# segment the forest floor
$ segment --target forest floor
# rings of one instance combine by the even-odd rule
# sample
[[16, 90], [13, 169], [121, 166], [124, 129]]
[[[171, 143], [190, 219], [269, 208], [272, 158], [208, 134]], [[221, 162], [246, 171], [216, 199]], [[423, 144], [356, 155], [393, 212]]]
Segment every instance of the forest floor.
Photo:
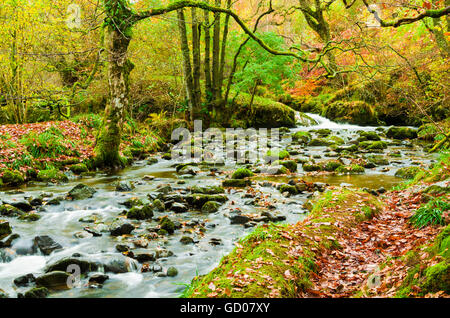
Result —
[[194, 279], [182, 296], [186, 297], [291, 298], [388, 297], [450, 297], [450, 219], [448, 205], [441, 208], [442, 221], [438, 224], [430, 224], [418, 228], [411, 218], [416, 217], [418, 209], [432, 210], [426, 206], [435, 206], [436, 202], [450, 202], [450, 166], [447, 158], [412, 183], [403, 185], [400, 189], [375, 196], [364, 191], [330, 186], [326, 192], [310, 201], [310, 213], [306, 219], [293, 225], [272, 224], [261, 226], [236, 244], [236, 248], [222, 260], [219, 266], [208, 274]]
[[[351, 297], [359, 293], [371, 297], [393, 297], [408, 275], [408, 267], [404, 259], [399, 258], [436, 239], [442, 228], [438, 226], [430, 226], [420, 229], [413, 227], [409, 221], [423, 201], [422, 193], [415, 193], [410, 189], [392, 192], [385, 196], [383, 209], [381, 213], [372, 219], [363, 222], [354, 227], [346, 228], [346, 233], [336, 232], [336, 238], [342, 250], [325, 251], [318, 258], [317, 264], [320, 269], [319, 273], [312, 280], [314, 287], [308, 290], [307, 294], [322, 297]], [[420, 256], [426, 267], [438, 264], [442, 257], [438, 256], [431, 257], [424, 251]], [[417, 295], [421, 288], [415, 285], [408, 296], [412, 297]], [[439, 292], [431, 296], [435, 297], [444, 294]], [[368, 277], [367, 273], [374, 273]]]

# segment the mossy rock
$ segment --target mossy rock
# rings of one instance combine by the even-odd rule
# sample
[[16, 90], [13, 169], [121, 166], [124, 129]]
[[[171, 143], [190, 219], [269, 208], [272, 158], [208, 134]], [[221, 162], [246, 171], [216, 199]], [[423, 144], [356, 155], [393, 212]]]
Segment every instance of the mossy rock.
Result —
[[242, 92], [235, 101], [235, 105], [234, 108], [238, 110], [232, 117], [232, 121], [245, 121], [245, 128], [253, 127], [256, 128], [274, 128], [287, 127], [292, 128], [296, 126], [295, 111], [290, 107], [284, 104], [265, 98], [257, 96], [254, 98], [254, 102], [250, 110], [248, 106], [250, 103], [251, 96]]
[[401, 140], [408, 139], [416, 139], [418, 136], [417, 130], [407, 127], [392, 127], [387, 131], [386, 136], [389, 138]]
[[69, 169], [75, 174], [79, 175], [81, 174], [89, 171], [88, 167], [83, 163], [78, 163], [80, 164], [71, 165]]
[[439, 263], [426, 269], [424, 275], [425, 273], [425, 281], [421, 285], [423, 292], [428, 293], [433, 293], [443, 291], [448, 294], [450, 293], [450, 263], [448, 259], [447, 260]]
[[289, 152], [283, 149], [284, 150], [270, 150], [266, 153], [266, 157], [272, 161], [281, 160], [282, 160], [286, 159], [290, 157]]
[[365, 168], [359, 165], [355, 165], [342, 166], [336, 169], [338, 170], [335, 170], [339, 173], [348, 174], [361, 174], [365, 172]]
[[359, 141], [380, 141], [381, 139], [379, 135], [374, 131], [363, 131], [365, 132], [361, 132], [360, 135], [361, 140]]
[[312, 118], [309, 116], [303, 113], [299, 112], [298, 115], [297, 119], [296, 124], [300, 126], [309, 127], [315, 125], [317, 125], [317, 121]]
[[292, 135], [292, 138], [293, 142], [298, 143], [307, 144], [312, 138], [311, 134], [309, 132], [303, 131], [298, 131]]
[[367, 150], [382, 150], [387, 149], [388, 146], [386, 142], [382, 141], [364, 141], [359, 143], [359, 147], [363, 148]]
[[251, 186], [251, 180], [245, 179], [227, 179], [223, 181], [222, 186], [225, 187], [229, 187], [244, 188], [248, 186]]
[[174, 222], [167, 217], [164, 217], [160, 220], [159, 224], [161, 229], [165, 231], [170, 234], [173, 234], [175, 230], [175, 226]]
[[[185, 197], [186, 202], [190, 205], [200, 209], [201, 208], [202, 208], [204, 204], [210, 201], [216, 201], [214, 202], [224, 203], [228, 201], [228, 197], [224, 194], [212, 195], [196, 194], [192, 194]], [[241, 180], [246, 181], [242, 179], [237, 179], [237, 180]]]
[[128, 219], [145, 220], [151, 219], [154, 215], [152, 209], [150, 205], [145, 205], [142, 207], [133, 207], [128, 211], [126, 215]]
[[8, 221], [4, 220], [0, 220], [0, 239], [1, 239], [12, 233], [12, 230], [10, 225]]
[[20, 297], [27, 298], [35, 299], [42, 298], [46, 298], [49, 294], [49, 290], [45, 287], [36, 287], [29, 290], [22, 296]]
[[225, 191], [223, 187], [217, 186], [202, 187], [196, 186], [191, 187], [191, 193], [206, 194], [210, 195], [217, 194], [221, 194], [225, 193]]
[[218, 211], [220, 207], [220, 203], [213, 201], [207, 201], [203, 206], [201, 210], [204, 213], [213, 213]]
[[250, 177], [251, 177], [254, 175], [253, 172], [246, 168], [239, 168], [233, 173], [232, 178], [233, 179], [244, 179]]
[[335, 144], [334, 142], [328, 139], [320, 138], [315, 138], [317, 139], [312, 139], [308, 144], [308, 146], [314, 147], [323, 146], [330, 146]]
[[370, 163], [376, 164], [374, 165], [378, 166], [384, 166], [389, 165], [389, 160], [386, 158], [382, 156], [371, 156], [367, 157], [367, 159]]
[[415, 176], [419, 173], [423, 171], [421, 168], [417, 167], [405, 167], [400, 169], [395, 173], [395, 175], [396, 177], [404, 179], [414, 179]]
[[152, 205], [155, 210], [160, 212], [165, 211], [165, 205], [161, 200], [157, 199], [155, 199], [152, 204]]
[[68, 182], [69, 178], [62, 172], [56, 169], [49, 169], [45, 170], [42, 170], [38, 173], [37, 178], [39, 181], [46, 182]]
[[36, 278], [36, 283], [37, 287], [45, 287], [45, 288], [57, 290], [62, 289], [67, 289], [69, 288], [67, 284], [68, 279], [71, 275], [67, 273], [62, 271], [54, 271], [45, 274]]
[[284, 167], [290, 171], [294, 173], [297, 172], [298, 169], [297, 162], [293, 160], [288, 160], [284, 161], [278, 161], [274, 162], [274, 165], [280, 165]]
[[337, 136], [330, 136], [326, 138], [328, 139], [327, 140], [333, 144], [331, 145], [341, 145], [345, 144], [345, 143], [344, 139], [341, 138]]
[[336, 171], [336, 170], [342, 166], [343, 166], [343, 163], [338, 160], [326, 160], [328, 161], [321, 162], [320, 165], [321, 166], [323, 170], [330, 172]]
[[322, 167], [318, 164], [306, 163], [302, 165], [304, 171], [307, 172], [321, 171], [322, 169]]
[[287, 185], [282, 185], [279, 187], [279, 191], [282, 193], [288, 192], [290, 195], [295, 195], [299, 193], [297, 188], [295, 186]]
[[23, 176], [19, 171], [15, 170], [4, 170], [1, 178], [3, 183], [7, 185], [16, 186], [23, 184], [25, 181]]
[[19, 219], [24, 221], [33, 222], [38, 221], [41, 217], [42, 216], [36, 213], [28, 213], [20, 216]]
[[17, 208], [11, 205], [7, 204], [4, 204], [0, 205], [0, 215], [9, 217], [18, 216], [22, 215], [24, 212]]
[[324, 108], [322, 112], [322, 116], [335, 121], [340, 122], [344, 122], [363, 126], [366, 125], [378, 125], [379, 121], [374, 107], [363, 101], [345, 101], [339, 100], [333, 102], [329, 104]]

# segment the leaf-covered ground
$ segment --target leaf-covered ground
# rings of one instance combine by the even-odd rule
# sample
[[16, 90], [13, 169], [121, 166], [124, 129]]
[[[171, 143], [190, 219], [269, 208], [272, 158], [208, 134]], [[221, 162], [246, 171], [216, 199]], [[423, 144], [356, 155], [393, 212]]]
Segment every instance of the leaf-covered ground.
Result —
[[[448, 297], [450, 288], [449, 215], [448, 207], [443, 213], [441, 223], [418, 228], [411, 222], [411, 218], [419, 208], [431, 200], [450, 202], [450, 189], [448, 156], [431, 170], [423, 173], [414, 180], [415, 185], [405, 185], [405, 189], [390, 192], [378, 198], [362, 191], [337, 188], [332, 188], [314, 201], [308, 219], [293, 225], [267, 225], [259, 228], [239, 242], [232, 253], [223, 258], [219, 266], [207, 275], [196, 277], [184, 293], [184, 297], [314, 297], [324, 298], [353, 297]], [[434, 189], [431, 194], [427, 189]]]

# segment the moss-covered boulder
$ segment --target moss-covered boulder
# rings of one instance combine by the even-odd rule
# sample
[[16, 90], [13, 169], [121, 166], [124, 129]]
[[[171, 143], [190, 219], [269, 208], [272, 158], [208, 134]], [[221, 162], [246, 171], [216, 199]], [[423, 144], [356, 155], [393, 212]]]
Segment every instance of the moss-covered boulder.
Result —
[[213, 201], [209, 201], [205, 203], [201, 209], [202, 212], [205, 213], [213, 213], [218, 211], [220, 207], [220, 203]]
[[322, 116], [335, 121], [342, 122], [346, 122], [351, 124], [362, 125], [377, 125], [379, 121], [374, 107], [363, 101], [346, 101], [338, 100], [326, 105], [322, 112]]
[[217, 186], [199, 187], [201, 186], [194, 186], [190, 189], [192, 193], [205, 194], [212, 195], [217, 194], [221, 194], [225, 193], [225, 191], [223, 187]]
[[233, 173], [232, 178], [233, 179], [243, 179], [254, 176], [253, 175], [253, 172], [250, 170], [246, 168], [239, 168]]
[[289, 193], [291, 195], [295, 195], [299, 193], [298, 189], [294, 186], [288, 185], [282, 185], [279, 187], [279, 191], [282, 193]]
[[251, 186], [251, 180], [245, 179], [227, 179], [223, 181], [222, 186], [225, 187], [229, 187], [244, 188], [248, 186]]
[[12, 233], [12, 230], [10, 225], [8, 221], [4, 220], [0, 220], [0, 239], [1, 239]]
[[343, 163], [338, 160], [327, 160], [323, 162], [322, 161], [319, 165], [323, 168], [322, 169], [326, 171], [331, 172], [335, 171], [342, 166], [343, 166]]
[[153, 209], [155, 209], [155, 210], [160, 212], [165, 211], [165, 206], [164, 202], [160, 201], [162, 200], [156, 199], [155, 199], [152, 204]]
[[81, 174], [89, 171], [88, 167], [84, 163], [81, 163], [77, 164], [71, 165], [69, 169], [75, 174], [79, 175]]
[[349, 174], [361, 174], [365, 172], [365, 168], [359, 165], [355, 164], [354, 165], [342, 166], [336, 169], [336, 170], [338, 173]]
[[450, 262], [447, 258], [447, 260], [430, 267], [425, 270], [425, 280], [423, 284], [422, 283], [422, 288], [425, 293], [429, 293], [443, 291], [448, 294], [450, 293]]
[[36, 278], [36, 283], [37, 287], [45, 287], [45, 288], [57, 290], [62, 289], [69, 289], [69, 286], [67, 284], [68, 279], [71, 275], [67, 273], [62, 271], [54, 271], [45, 274]]
[[15, 170], [4, 170], [2, 175], [1, 176], [2, 181], [5, 185], [16, 186], [23, 184], [25, 181], [23, 176], [19, 171]]
[[45, 170], [40, 170], [36, 178], [40, 181], [45, 182], [68, 182], [69, 178], [62, 172], [57, 169], [49, 169]]
[[389, 138], [401, 140], [408, 139], [414, 139], [418, 137], [417, 129], [413, 129], [408, 127], [392, 127], [387, 131], [386, 136]]
[[287, 160], [283, 161], [277, 161], [272, 164], [276, 165], [280, 165], [284, 167], [290, 171], [294, 173], [297, 172], [298, 169], [297, 162], [293, 160]]
[[79, 184], [76, 186], [68, 192], [68, 196], [73, 200], [82, 200], [90, 198], [92, 198], [97, 191], [93, 188], [83, 184]]
[[128, 219], [145, 220], [151, 219], [152, 218], [154, 214], [153, 215], [152, 207], [149, 205], [145, 205], [141, 207], [133, 207], [128, 211], [126, 215]]
[[308, 144], [308, 146], [314, 147], [325, 146], [329, 146], [334, 145], [334, 142], [331, 140], [323, 138], [314, 138], [316, 139], [312, 139]]
[[175, 226], [174, 222], [167, 217], [163, 217], [160, 221], [159, 224], [161, 229], [167, 231], [167, 233], [172, 234], [173, 234], [175, 230]]
[[322, 168], [319, 164], [309, 163], [304, 163], [302, 166], [302, 167], [305, 172], [309, 172], [320, 171], [322, 170]]
[[278, 160], [282, 160], [286, 159], [290, 157], [289, 152], [283, 149], [279, 149], [277, 150], [269, 150], [266, 154], [266, 161], [270, 160], [271, 161], [273, 162]]
[[373, 131], [362, 131], [364, 132], [360, 132], [360, 138], [357, 140], [362, 141], [380, 141], [381, 139], [377, 132]]
[[28, 298], [32, 299], [45, 298], [49, 295], [49, 291], [47, 288], [43, 287], [36, 287], [29, 290], [22, 295], [23, 294], [18, 294], [19, 298]]
[[317, 121], [312, 118], [309, 116], [301, 112], [299, 112], [298, 114], [297, 112], [296, 123], [297, 125], [307, 127], [315, 125], [317, 125]]
[[10, 217], [19, 216], [23, 214], [24, 212], [17, 208], [9, 204], [3, 204], [1, 205], [0, 206], [0, 215]]
[[414, 179], [414, 178], [418, 173], [423, 171], [421, 168], [412, 166], [414, 167], [408, 167], [400, 168], [395, 174], [396, 177], [406, 179]]
[[312, 137], [310, 133], [305, 131], [298, 131], [292, 135], [292, 138], [293, 142], [297, 143], [306, 144], [312, 139]]
[[382, 150], [387, 149], [388, 146], [386, 142], [382, 141], [364, 141], [359, 143], [359, 147], [370, 151], [371, 150]]

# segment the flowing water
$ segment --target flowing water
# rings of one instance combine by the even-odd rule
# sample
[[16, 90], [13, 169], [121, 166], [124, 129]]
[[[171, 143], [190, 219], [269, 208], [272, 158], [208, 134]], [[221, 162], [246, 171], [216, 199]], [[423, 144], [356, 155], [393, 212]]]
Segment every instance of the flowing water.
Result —
[[[176, 190], [182, 191], [193, 185], [207, 186], [220, 185], [225, 176], [220, 174], [212, 175], [208, 168], [191, 178], [182, 179], [176, 173], [173, 161], [159, 158], [158, 164], [148, 165], [146, 161], [136, 162], [133, 166], [115, 175], [98, 174], [93, 177], [74, 179], [63, 185], [29, 185], [17, 191], [0, 192], [0, 198], [5, 201], [21, 200], [31, 197], [36, 197], [45, 192], [55, 197], [63, 195], [80, 182], [95, 188], [97, 192], [93, 198], [79, 201], [62, 201], [60, 205], [53, 206], [47, 205], [40, 214], [42, 218], [35, 222], [20, 221], [16, 218], [7, 218], [15, 232], [20, 235], [10, 249], [3, 249], [0, 260], [0, 288], [12, 297], [30, 288], [18, 288], [13, 283], [14, 278], [31, 273], [37, 276], [43, 273], [46, 265], [75, 253], [94, 261], [101, 261], [124, 258], [115, 248], [118, 243], [130, 243], [137, 236], [148, 233], [147, 228], [158, 226], [156, 221], [135, 223], [140, 227], [132, 233], [135, 237], [115, 238], [106, 233], [99, 237], [80, 235], [88, 224], [80, 222], [80, 218], [95, 215], [99, 224], [108, 224], [125, 209], [120, 203], [131, 197], [146, 199], [148, 194], [155, 195], [159, 186], [169, 184]], [[146, 248], [136, 249], [144, 251], [164, 248], [173, 252], [174, 256], [157, 260], [163, 269], [173, 266], [179, 270], [176, 277], [159, 277], [154, 273], [141, 273], [139, 263], [127, 258], [126, 262], [129, 272], [120, 274], [107, 273], [109, 278], [101, 288], [86, 288], [87, 279], [83, 278], [81, 287], [52, 293], [50, 297], [177, 297], [184, 289], [184, 284], [188, 283], [198, 274], [205, 274], [217, 266], [221, 258], [232, 250], [236, 242], [252, 230], [241, 225], [231, 225], [226, 213], [238, 207], [245, 213], [259, 213], [265, 209], [251, 204], [252, 198], [246, 195], [246, 190], [231, 190], [228, 194], [229, 201], [223, 205], [217, 213], [209, 214], [190, 212], [180, 214], [155, 212], [155, 216], [167, 215], [187, 226], [167, 238], [151, 240]], [[368, 169], [364, 175], [326, 175], [306, 176], [299, 164], [299, 172], [291, 176], [256, 176], [254, 181], [254, 190], [274, 207], [270, 212], [285, 216], [288, 223], [294, 223], [302, 219], [308, 212], [301, 207], [311, 194], [303, 194], [285, 198], [270, 182], [285, 183], [292, 178], [303, 178], [307, 181], [377, 189], [381, 187], [388, 189], [402, 181], [393, 176], [398, 168], [413, 165], [419, 161], [431, 164], [433, 158], [422, 151], [420, 146], [405, 143], [390, 147], [384, 152], [386, 156], [395, 152], [401, 155], [391, 159], [387, 170], [384, 166]], [[280, 145], [287, 147], [291, 143], [290, 135], [296, 131], [326, 128], [347, 141], [357, 138], [357, 130], [369, 131], [377, 128], [337, 124], [317, 115], [309, 114], [319, 124], [309, 127], [298, 127], [285, 134]], [[31, 252], [32, 240], [39, 235], [48, 235], [64, 247], [57, 251], [48, 256]], [[326, 147], [311, 147], [289, 146], [299, 152], [294, 158], [319, 156], [327, 160]], [[115, 192], [116, 181], [133, 181], [136, 187], [132, 192]], [[198, 240], [197, 244], [182, 245], [179, 238], [188, 234]], [[201, 235], [197, 226], [190, 226], [188, 222], [204, 224], [205, 232]], [[236, 170], [235, 166], [226, 164], [218, 169], [222, 171]], [[222, 245], [210, 245], [211, 239], [221, 239]], [[143, 181], [143, 176], [155, 176], [153, 181]]]

